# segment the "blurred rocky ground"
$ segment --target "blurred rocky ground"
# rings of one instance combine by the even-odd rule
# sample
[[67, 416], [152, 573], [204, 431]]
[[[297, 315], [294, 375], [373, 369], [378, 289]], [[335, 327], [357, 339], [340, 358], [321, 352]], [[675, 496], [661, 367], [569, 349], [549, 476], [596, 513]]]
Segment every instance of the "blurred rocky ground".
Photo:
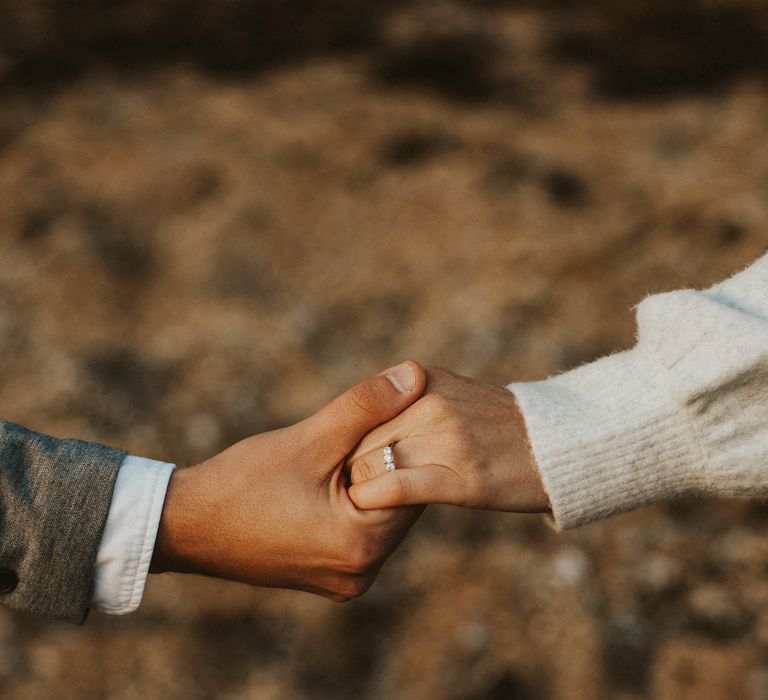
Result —
[[[768, 235], [768, 8], [759, 0], [505, 0], [333, 0], [112, 1], [0, 0], [0, 415], [42, 431], [103, 441], [140, 454], [185, 464], [202, 459], [240, 437], [299, 419], [360, 377], [410, 357], [499, 383], [539, 378], [633, 344], [632, 308], [646, 293], [712, 284], [764, 252]], [[559, 536], [536, 518], [431, 507], [368, 595], [342, 607], [309, 596], [182, 577], [154, 578], [141, 611], [122, 620], [94, 614], [83, 629], [0, 611], [0, 695], [16, 700], [58, 698], [517, 700], [735, 700], [768, 698], [768, 509], [760, 503], [688, 502], [649, 509]]]

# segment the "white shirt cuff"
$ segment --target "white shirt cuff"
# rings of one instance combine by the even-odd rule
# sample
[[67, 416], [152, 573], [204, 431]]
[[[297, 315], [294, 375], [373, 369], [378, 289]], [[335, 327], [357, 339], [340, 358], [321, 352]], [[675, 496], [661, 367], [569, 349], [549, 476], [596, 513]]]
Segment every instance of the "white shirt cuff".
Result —
[[132, 456], [127, 456], [121, 464], [116, 481], [111, 504], [95, 563], [90, 608], [111, 614], [126, 614], [134, 611], [141, 602], [155, 543], [169, 480], [175, 465]]

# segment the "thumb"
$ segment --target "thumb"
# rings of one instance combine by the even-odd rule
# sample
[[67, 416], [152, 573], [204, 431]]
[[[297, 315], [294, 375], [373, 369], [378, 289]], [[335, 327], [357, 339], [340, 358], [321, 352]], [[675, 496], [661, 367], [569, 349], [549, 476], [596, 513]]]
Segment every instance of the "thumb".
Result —
[[340, 459], [351, 451], [364, 435], [378, 426], [392, 419], [416, 401], [423, 393], [426, 383], [426, 375], [424, 369], [415, 361], [406, 361], [374, 377], [368, 379], [351, 388], [309, 418], [309, 422], [327, 439], [333, 440], [333, 449], [338, 450]]

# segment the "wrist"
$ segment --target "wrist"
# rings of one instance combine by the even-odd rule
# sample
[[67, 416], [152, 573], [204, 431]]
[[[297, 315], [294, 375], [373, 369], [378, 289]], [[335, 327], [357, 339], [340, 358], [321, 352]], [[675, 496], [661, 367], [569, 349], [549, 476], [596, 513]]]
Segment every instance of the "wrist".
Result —
[[196, 550], [201, 540], [199, 517], [203, 504], [197, 490], [199, 464], [194, 467], [176, 468], [169, 482], [158, 530], [149, 572], [154, 573], [174, 572], [193, 573], [197, 571], [199, 554]]
[[516, 484], [513, 490], [513, 502], [507, 510], [518, 512], [540, 513], [550, 511], [550, 505], [549, 498], [543, 485], [541, 475], [533, 452], [523, 416], [515, 397], [512, 393], [513, 407], [511, 419], [511, 433], [514, 437], [511, 454], [514, 471], [520, 474], [520, 479], [513, 479]]

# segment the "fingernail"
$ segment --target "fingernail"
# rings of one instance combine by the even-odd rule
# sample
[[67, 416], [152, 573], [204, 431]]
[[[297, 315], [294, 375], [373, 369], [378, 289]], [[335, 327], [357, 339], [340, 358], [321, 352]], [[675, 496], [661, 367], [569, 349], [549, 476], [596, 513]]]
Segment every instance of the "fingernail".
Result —
[[401, 393], [408, 393], [414, 390], [416, 377], [414, 371], [407, 363], [403, 363], [387, 371], [386, 376], [396, 389]]

